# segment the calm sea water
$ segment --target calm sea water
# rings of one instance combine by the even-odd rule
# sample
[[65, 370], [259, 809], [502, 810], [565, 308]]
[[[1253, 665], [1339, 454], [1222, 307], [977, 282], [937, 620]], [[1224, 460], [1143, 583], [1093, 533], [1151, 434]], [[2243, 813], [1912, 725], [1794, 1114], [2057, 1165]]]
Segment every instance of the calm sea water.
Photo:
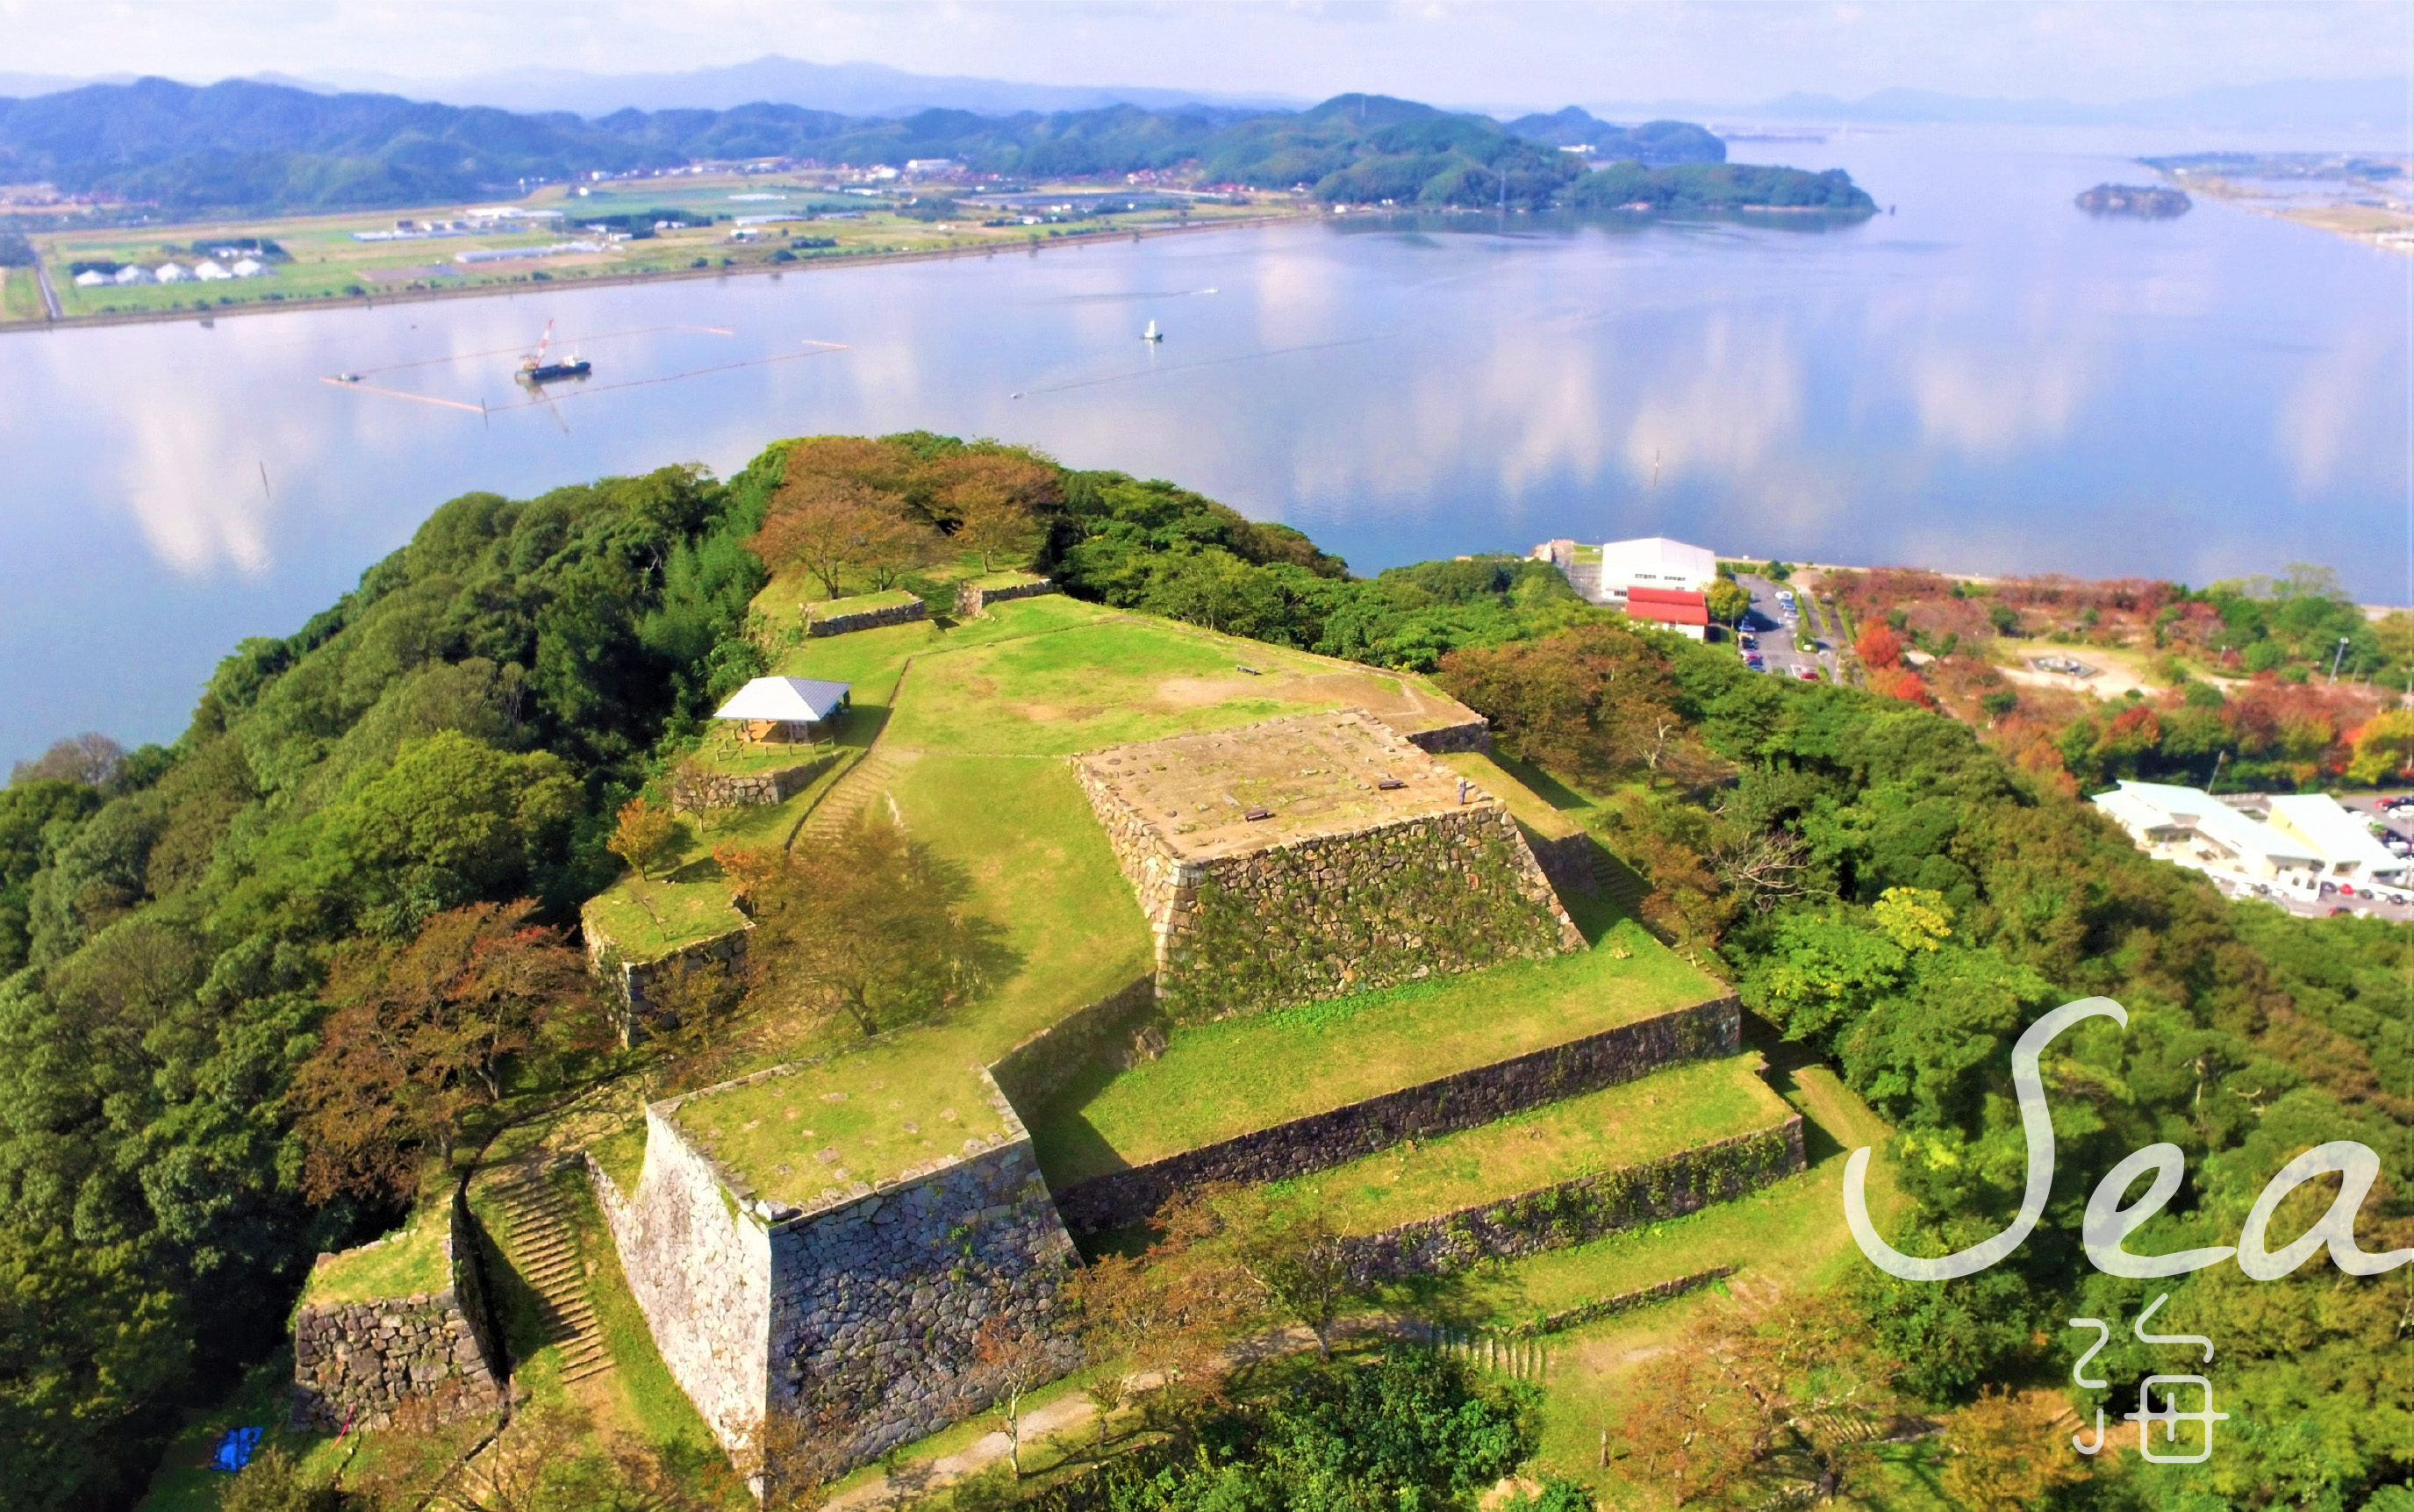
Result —
[[[213, 664], [240, 636], [290, 632], [451, 496], [480, 487], [514, 493], [685, 459], [729, 471], [782, 434], [921, 428], [1035, 442], [1067, 462], [1177, 479], [1259, 516], [1293, 522], [1362, 569], [1545, 539], [1670, 532], [1728, 552], [1985, 571], [2218, 577], [2323, 561], [2367, 602], [2406, 598], [2409, 261], [2211, 202], [2172, 223], [2092, 220], [2069, 202], [2138, 153], [2265, 142], [1937, 129], [1735, 147], [1738, 159], [1847, 167], [1891, 213], [1852, 227], [1557, 224], [1531, 217], [1334, 223], [899, 266], [1, 337], [0, 759], [89, 726], [132, 741], [172, 737]], [[597, 366], [594, 382], [548, 406], [520, 407], [510, 369], [547, 320]]]

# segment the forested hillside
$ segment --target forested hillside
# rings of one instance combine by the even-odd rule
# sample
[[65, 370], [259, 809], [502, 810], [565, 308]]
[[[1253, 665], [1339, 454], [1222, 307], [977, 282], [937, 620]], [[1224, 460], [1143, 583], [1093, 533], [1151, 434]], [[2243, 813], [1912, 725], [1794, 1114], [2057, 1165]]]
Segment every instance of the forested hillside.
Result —
[[[1345, 95], [1303, 112], [1128, 107], [995, 117], [935, 109], [902, 118], [854, 118], [786, 105], [754, 104], [725, 111], [619, 112], [595, 119], [448, 106], [376, 94], [325, 95], [239, 80], [199, 88], [156, 78], [0, 103], [0, 178], [149, 202], [173, 213], [325, 210], [422, 204], [517, 192], [529, 183], [678, 167], [698, 159], [792, 158], [866, 166], [953, 157], [975, 172], [1035, 179], [1179, 170], [1201, 182], [1278, 189], [1308, 185], [1321, 201], [1541, 206], [1587, 182], [1582, 163], [1552, 143], [1565, 117], [1548, 118], [1537, 137], [1489, 119], [1381, 97]], [[1652, 164], [1717, 162], [1724, 147], [1698, 126], [1655, 121], [1630, 133], [1592, 131], [1599, 157]], [[1795, 170], [1757, 169], [1752, 192], [1797, 195], [1764, 202], [1848, 204], [1829, 194], [1801, 199]], [[1570, 202], [1617, 204], [1638, 197], [1574, 194]], [[1714, 203], [1700, 190], [1666, 202]]]
[[353, 591], [287, 639], [247, 641], [223, 663], [174, 747], [139, 751], [90, 783], [24, 775], [0, 794], [0, 1506], [120, 1506], [145, 1482], [178, 1404], [222, 1391], [231, 1370], [273, 1346], [312, 1255], [373, 1235], [394, 1215], [354, 1196], [307, 1204], [288, 1086], [313, 1051], [323, 981], [339, 945], [410, 938], [428, 916], [470, 901], [533, 898], [557, 920], [612, 874], [601, 830], [663, 735], [749, 668], [732, 634], [761, 569], [738, 545], [760, 502], [756, 477], [721, 486], [692, 470], [673, 469], [516, 502], [475, 494], [449, 502]]
[[[2143, 858], [2102, 818], [1933, 711], [1851, 688], [1784, 683], [1584, 603], [1544, 564], [1497, 558], [1426, 563], [1360, 579], [1294, 530], [1257, 523], [1176, 487], [920, 435], [815, 449], [848, 466], [800, 492], [915, 547], [1030, 551], [1072, 593], [1280, 643], [1423, 670], [1492, 720], [1502, 753], [1592, 800], [1571, 811], [1645, 881], [1642, 915], [1662, 937], [1731, 975], [1766, 1034], [1827, 1062], [1897, 1129], [1888, 1151], [1912, 1205], [1887, 1234], [1905, 1251], [1945, 1252], [2003, 1228], [2024, 1189], [2024, 1141], [2009, 1094], [2009, 1043], [2045, 1009], [2089, 993], [2117, 997], [2130, 1017], [2067, 1034], [2045, 1060], [2061, 1156], [2045, 1220], [2011, 1260], [1967, 1280], [1924, 1285], [1867, 1277], [1768, 1314], [1705, 1310], [1699, 1348], [1665, 1352], [1599, 1404], [1602, 1483], [1632, 1505], [1768, 1505], [1809, 1482], [1865, 1505], [1891, 1505], [1879, 1439], [1905, 1434], [1958, 1507], [2389, 1507], [2414, 1463], [2405, 1274], [2349, 1278], [2318, 1254], [2284, 1280], [2249, 1282], [2230, 1265], [2145, 1282], [2095, 1272], [2079, 1252], [2079, 1209], [2106, 1169], [2149, 1143], [2178, 1145], [2189, 1176], [2132, 1250], [2231, 1243], [2272, 1172], [2311, 1145], [2352, 1138], [2382, 1159], [2356, 1238], [2372, 1253], [2414, 1243], [2414, 1038], [2404, 1012], [2409, 953], [2402, 927], [2227, 903], [2200, 878]], [[477, 905], [532, 900], [529, 923], [561, 922], [616, 875], [611, 817], [688, 750], [713, 698], [761, 666], [744, 611], [765, 571], [747, 547], [788, 464], [778, 447], [725, 485], [681, 468], [514, 501], [476, 494], [446, 503], [357, 590], [286, 640], [246, 642], [224, 662], [179, 741], [112, 760], [103, 747], [70, 748], [0, 791], [0, 1505], [57, 1508], [127, 1505], [181, 1406], [214, 1399], [238, 1367], [271, 1355], [311, 1254], [380, 1233], [397, 1214], [370, 1190], [320, 1180], [297, 1116], [322, 1116], [377, 969], [401, 970]], [[1528, 1397], [1473, 1389], [1455, 1369], [1339, 1363], [1287, 1395], [1199, 1401], [1167, 1429], [1177, 1451], [1043, 1505], [1106, 1508], [1275, 1507], [1311, 1472], [1335, 1505], [1464, 1508], [1537, 1445]], [[2163, 1467], [2060, 1454], [2078, 1413], [2127, 1411], [2142, 1375], [2173, 1362], [2119, 1331], [2096, 1362], [2110, 1389], [2072, 1391], [2073, 1316], [2125, 1320], [2167, 1291], [2160, 1325], [2215, 1340], [2223, 1436], [2210, 1466]], [[545, 1064], [576, 1065], [570, 1007], [543, 1037], [499, 1041], [454, 1126], [471, 1136]], [[414, 1085], [352, 1087], [350, 1119], [425, 1120]], [[1759, 1433], [1769, 1401], [1814, 1401], [1843, 1380], [1850, 1399]], [[2300, 1234], [2330, 1200], [2317, 1186], [2281, 1205], [2272, 1235]], [[1755, 1382], [1704, 1362], [1778, 1360]], [[1570, 1512], [1587, 1493], [1554, 1483], [1548, 1504]]]

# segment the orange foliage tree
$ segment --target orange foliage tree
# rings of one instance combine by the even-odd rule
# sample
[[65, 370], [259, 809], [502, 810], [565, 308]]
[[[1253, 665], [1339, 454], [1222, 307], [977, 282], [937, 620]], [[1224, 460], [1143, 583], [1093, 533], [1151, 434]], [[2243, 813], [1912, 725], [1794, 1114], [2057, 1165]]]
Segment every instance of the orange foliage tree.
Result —
[[1855, 638], [1854, 651], [1865, 666], [1873, 670], [1896, 666], [1902, 660], [1902, 641], [1896, 632], [1883, 622], [1872, 622], [1866, 625]]
[[501, 1100], [507, 1065], [547, 1043], [604, 1043], [604, 1021], [583, 955], [558, 930], [533, 923], [534, 903], [481, 903], [430, 916], [408, 945], [380, 947], [358, 941], [338, 954], [324, 995], [334, 1008], [321, 1027], [319, 1047], [298, 1070], [290, 1097], [305, 1146], [305, 1192], [315, 1203], [345, 1191], [403, 1200], [412, 1195], [425, 1159], [448, 1160], [473, 1111]]

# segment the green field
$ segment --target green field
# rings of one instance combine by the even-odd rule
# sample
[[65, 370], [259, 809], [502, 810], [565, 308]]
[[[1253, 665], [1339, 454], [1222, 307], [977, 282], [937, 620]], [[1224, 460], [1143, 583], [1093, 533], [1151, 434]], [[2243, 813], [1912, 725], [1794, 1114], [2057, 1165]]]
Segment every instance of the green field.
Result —
[[1572, 912], [1595, 948], [1542, 961], [1514, 963], [1332, 1001], [1177, 1029], [1165, 1055], [1118, 1075], [1082, 1100], [1078, 1092], [1030, 1120], [1051, 1184], [1057, 1187], [1617, 1026], [1717, 996], [1721, 986], [1597, 902], [1580, 897]]
[[416, 1214], [410, 1226], [377, 1245], [347, 1250], [313, 1267], [301, 1297], [302, 1306], [335, 1306], [440, 1292], [452, 1283], [442, 1250], [448, 1225], [440, 1210]]
[[[1175, 210], [1100, 215], [1047, 227], [984, 226], [975, 215], [934, 223], [901, 214], [900, 201], [833, 194], [794, 180], [728, 173], [593, 187], [584, 196], [556, 186], [523, 201], [531, 209], [560, 211], [562, 218], [529, 232], [486, 228], [457, 235], [361, 242], [354, 232], [389, 231], [399, 221], [457, 221], [467, 207], [459, 204], [251, 220], [94, 228], [35, 236], [68, 316], [205, 310], [265, 303], [460, 289], [496, 289], [607, 277], [720, 271], [772, 272], [849, 258], [917, 252], [997, 250], [1143, 229], [1298, 212], [1286, 202], [1260, 206], [1197, 205]], [[239, 280], [74, 288], [69, 264], [79, 262], [193, 264], [196, 247], [247, 238], [271, 239], [285, 251], [265, 277]], [[678, 210], [691, 226], [541, 258], [464, 264], [454, 261], [458, 252], [606, 240], [583, 222], [657, 210]], [[838, 217], [737, 229], [733, 216], [837, 211]], [[736, 193], [785, 195], [773, 202], [736, 201]]]
[[1595, 1175], [1642, 1164], [1715, 1141], [1781, 1124], [1791, 1111], [1757, 1074], [1760, 1055], [1754, 1053], [1676, 1067], [1639, 1080], [1520, 1113], [1479, 1128], [1393, 1148], [1282, 1185], [1285, 1190], [1315, 1198], [1318, 1209], [1343, 1234], [1367, 1234]]

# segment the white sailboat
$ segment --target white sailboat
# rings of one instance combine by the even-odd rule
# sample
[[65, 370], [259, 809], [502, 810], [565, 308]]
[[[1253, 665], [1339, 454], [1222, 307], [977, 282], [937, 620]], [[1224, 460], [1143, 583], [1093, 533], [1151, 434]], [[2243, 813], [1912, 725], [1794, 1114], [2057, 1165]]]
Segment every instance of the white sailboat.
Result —
[[1154, 343], [1160, 343], [1164, 338], [1163, 334], [1159, 331], [1155, 322], [1151, 319], [1141, 337], [1143, 341]]

